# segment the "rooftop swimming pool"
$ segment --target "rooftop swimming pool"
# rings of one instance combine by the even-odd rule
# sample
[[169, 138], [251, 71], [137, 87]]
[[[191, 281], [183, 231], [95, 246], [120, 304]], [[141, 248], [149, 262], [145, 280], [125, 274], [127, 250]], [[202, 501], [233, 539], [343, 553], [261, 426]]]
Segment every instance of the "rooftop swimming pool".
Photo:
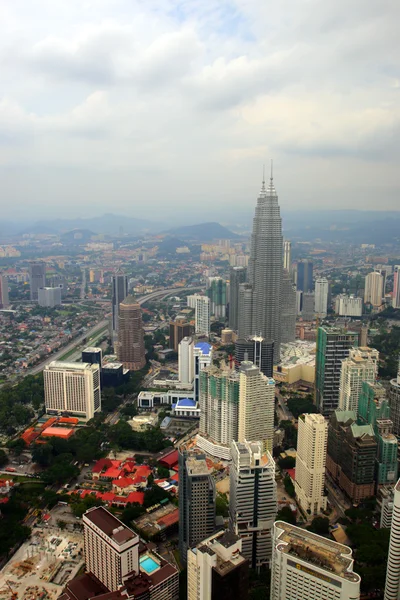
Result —
[[146, 554], [140, 558], [140, 567], [145, 573], [150, 574], [160, 568], [159, 564], [151, 557], [150, 556]]

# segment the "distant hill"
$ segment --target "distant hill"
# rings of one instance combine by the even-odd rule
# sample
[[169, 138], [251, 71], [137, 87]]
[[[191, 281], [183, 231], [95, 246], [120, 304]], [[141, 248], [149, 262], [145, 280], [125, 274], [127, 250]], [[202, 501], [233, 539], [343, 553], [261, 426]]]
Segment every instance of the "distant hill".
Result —
[[63, 234], [62, 233], [61, 239], [63, 242], [75, 244], [83, 244], [89, 242], [95, 234], [91, 231], [87, 229], [74, 229]]
[[154, 232], [161, 229], [161, 224], [146, 220], [111, 214], [105, 214], [105, 215], [88, 218], [56, 219], [40, 221], [22, 231], [21, 233], [54, 233], [60, 234], [74, 230], [89, 230], [96, 234], [99, 233], [111, 235], [128, 234], [140, 234], [147, 231]]
[[228, 229], [216, 222], [209, 222], [187, 226], [181, 226], [170, 229], [165, 232], [171, 235], [178, 236], [183, 239], [188, 239], [200, 241], [207, 241], [215, 239], [236, 239], [240, 237]]

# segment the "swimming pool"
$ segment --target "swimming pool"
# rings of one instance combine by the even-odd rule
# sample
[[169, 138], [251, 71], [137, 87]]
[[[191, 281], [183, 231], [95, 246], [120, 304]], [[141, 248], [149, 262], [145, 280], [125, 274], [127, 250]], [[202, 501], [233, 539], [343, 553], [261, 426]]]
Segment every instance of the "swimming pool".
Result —
[[144, 556], [140, 558], [140, 568], [148, 574], [150, 574], [160, 568], [159, 565], [154, 559], [147, 555], [144, 555]]

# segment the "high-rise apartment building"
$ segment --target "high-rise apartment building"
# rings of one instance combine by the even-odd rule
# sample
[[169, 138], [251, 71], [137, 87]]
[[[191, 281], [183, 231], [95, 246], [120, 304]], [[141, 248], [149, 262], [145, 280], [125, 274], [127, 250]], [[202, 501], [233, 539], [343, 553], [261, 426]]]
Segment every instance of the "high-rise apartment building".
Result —
[[351, 548], [303, 529], [282, 521], [277, 521], [274, 525], [274, 543], [271, 574], [271, 600], [360, 600], [360, 576], [353, 572], [353, 560]]
[[315, 515], [326, 509], [327, 503], [327, 499], [324, 493], [326, 458], [327, 446], [328, 426], [327, 422], [323, 416], [319, 414], [304, 414], [299, 417], [298, 424], [298, 435], [295, 476], [295, 491], [299, 504], [306, 513]]
[[364, 304], [371, 304], [374, 308], [378, 308], [382, 305], [384, 293], [384, 278], [381, 273], [377, 271], [373, 271], [365, 277], [364, 300]]
[[256, 334], [274, 342], [274, 364], [278, 363], [280, 359], [281, 294], [283, 263], [283, 251], [282, 224], [277, 194], [274, 185], [271, 171], [270, 183], [266, 189], [264, 180], [257, 200], [251, 240], [251, 249], [248, 270], [248, 280], [252, 288], [252, 323], [250, 331], [239, 331], [240, 338]]
[[316, 279], [315, 285], [315, 303], [314, 308], [316, 315], [323, 318], [327, 316], [328, 309], [329, 285], [329, 281], [323, 277]]
[[238, 337], [244, 338], [254, 334], [252, 322], [253, 292], [251, 284], [247, 283], [239, 284], [238, 299]]
[[297, 263], [296, 272], [296, 284], [297, 290], [307, 293], [313, 291], [313, 262], [309, 260], [302, 260]]
[[388, 394], [389, 405], [391, 410], [391, 417], [393, 424], [393, 432], [396, 436], [400, 438], [400, 356], [398, 370], [396, 378], [391, 379]]
[[83, 516], [85, 561], [87, 570], [97, 577], [110, 591], [116, 591], [123, 583], [125, 577], [133, 571], [139, 572], [139, 536], [103, 507], [95, 507], [88, 510]]
[[394, 268], [393, 283], [393, 287], [392, 304], [393, 308], [400, 308], [400, 265], [395, 265]]
[[215, 484], [207, 465], [204, 454], [198, 451], [188, 449], [184, 446], [180, 446], [179, 451], [179, 549], [182, 562], [186, 564], [188, 550], [212, 535], [215, 530], [215, 501], [216, 497]]
[[231, 531], [242, 538], [242, 555], [249, 560], [250, 568], [257, 569], [269, 562], [272, 552], [272, 539], [271, 534], [273, 525], [277, 512], [277, 497], [275, 477], [275, 463], [270, 453], [265, 451], [263, 445], [260, 441], [252, 442], [245, 441], [243, 442], [233, 442], [231, 447], [232, 463], [230, 469], [230, 501], [229, 506]]
[[197, 342], [194, 347], [193, 353], [194, 357], [194, 390], [195, 398], [196, 402], [199, 402], [200, 394], [200, 374], [203, 369], [210, 366], [212, 363], [212, 346], [207, 342]]
[[194, 342], [192, 337], [184, 337], [179, 344], [178, 349], [178, 366], [179, 380], [181, 383], [190, 384], [193, 382], [194, 376]]
[[200, 372], [200, 415], [199, 434], [197, 438], [197, 445], [209, 454], [230, 461], [230, 454], [231, 442], [238, 439], [239, 391], [239, 376], [237, 372], [227, 369], [222, 369], [215, 366], [209, 366]]
[[179, 345], [183, 339], [192, 335], [193, 329], [192, 325], [184, 319], [178, 318], [176, 320], [169, 323], [169, 348], [174, 350], [175, 352], [179, 352]]
[[210, 333], [210, 299], [206, 296], [196, 296], [195, 317], [195, 330], [196, 334], [203, 335], [208, 337]]
[[376, 349], [367, 347], [358, 347], [350, 349], [348, 358], [342, 360], [339, 389], [339, 402], [338, 406], [341, 410], [358, 412], [358, 403], [363, 381], [374, 382], [376, 379], [378, 368], [379, 353]]
[[261, 441], [265, 450], [272, 452], [273, 445], [274, 427], [275, 387], [275, 383], [274, 379], [265, 377], [257, 366], [248, 361], [243, 361], [239, 370], [239, 414], [238, 439], [241, 443], [247, 440], [254, 440]]
[[248, 561], [241, 555], [242, 545], [241, 538], [227, 531], [220, 531], [188, 551], [187, 568], [188, 575], [187, 596], [188, 600], [227, 600], [233, 598], [237, 598], [241, 600], [248, 600], [248, 582], [249, 566]]
[[282, 277], [281, 318], [281, 343], [293, 342], [295, 340], [296, 328], [297, 303], [296, 288], [293, 283], [288, 270], [284, 269]]
[[283, 267], [289, 274], [291, 271], [291, 241], [284, 240], [283, 245]]
[[363, 303], [362, 298], [356, 297], [353, 295], [349, 295], [341, 294], [336, 297], [335, 302], [335, 311], [339, 316], [352, 317], [361, 317], [362, 313]]
[[38, 289], [46, 287], [46, 264], [40, 261], [30, 263], [29, 267], [30, 285], [30, 301], [38, 301]]
[[232, 267], [230, 270], [229, 297], [229, 327], [235, 331], [239, 330], [238, 329], [239, 307], [239, 285], [245, 282], [246, 278], [246, 272], [247, 272], [245, 267]]
[[302, 292], [302, 308], [301, 312], [303, 321], [313, 321], [315, 317], [315, 296], [314, 292]]
[[342, 360], [346, 359], [349, 355], [350, 349], [358, 345], [358, 334], [344, 329], [333, 327], [324, 326], [318, 328], [317, 339], [316, 370], [316, 381], [315, 385], [316, 397], [316, 404], [320, 412], [325, 416], [329, 416], [339, 405], [339, 395], [341, 368]]
[[375, 492], [375, 467], [377, 451], [377, 444], [372, 425], [357, 425], [357, 417], [355, 411], [341, 411], [337, 409], [332, 414], [329, 421], [326, 469], [330, 476], [355, 504], [368, 497], [373, 496]]
[[0, 274], [0, 309], [4, 309], [8, 308], [9, 304], [8, 282], [6, 275]]
[[224, 320], [226, 316], [227, 294], [227, 285], [225, 280], [220, 277], [209, 277], [208, 281], [208, 285], [207, 294], [210, 300], [210, 314], [214, 316], [218, 319]]
[[384, 600], [398, 600], [400, 597], [400, 479], [395, 486], [392, 519], [387, 565], [386, 582], [385, 587]]
[[122, 363], [125, 368], [134, 371], [142, 369], [146, 363], [145, 355], [144, 334], [141, 312], [141, 308], [133, 296], [129, 295], [125, 299], [120, 305], [118, 321], [118, 331], [117, 354], [118, 361]]
[[119, 322], [118, 318], [120, 313], [120, 305], [125, 299], [128, 295], [128, 281], [127, 276], [119, 272], [112, 276], [112, 328], [114, 332], [118, 331]]
[[58, 361], [53, 361], [45, 366], [43, 373], [44, 377], [44, 391], [46, 412], [51, 414], [58, 413], [67, 413], [78, 417], [84, 420], [89, 420], [93, 418], [96, 412], [101, 410], [100, 370], [98, 365], [94, 365], [86, 363], [73, 363]]
[[235, 345], [235, 367], [238, 371], [242, 361], [249, 361], [255, 364], [266, 377], [272, 378], [273, 374], [273, 354], [274, 344], [272, 341], [268, 341], [259, 336], [254, 336], [245, 339], [241, 338], [236, 340]]
[[53, 308], [57, 306], [61, 305], [61, 288], [57, 287], [53, 288], [49, 287], [38, 288], [38, 302], [39, 306], [49, 308]]

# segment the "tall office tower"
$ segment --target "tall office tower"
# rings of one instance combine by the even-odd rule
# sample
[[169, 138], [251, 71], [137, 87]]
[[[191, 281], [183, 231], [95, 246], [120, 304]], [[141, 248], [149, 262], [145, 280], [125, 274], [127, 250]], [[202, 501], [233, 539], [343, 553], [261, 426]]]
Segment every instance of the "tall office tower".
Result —
[[194, 340], [190, 337], [184, 337], [179, 344], [178, 349], [178, 364], [179, 382], [187, 384], [192, 384], [194, 377]]
[[393, 424], [393, 433], [398, 437], [400, 437], [400, 356], [399, 361], [397, 377], [393, 379], [391, 379], [388, 394], [389, 405], [391, 410], [391, 417]]
[[211, 366], [202, 370], [200, 374], [200, 415], [199, 434], [197, 438], [197, 446], [213, 456], [230, 461], [230, 452], [231, 442], [238, 439], [239, 391], [239, 376], [237, 372], [227, 369], [221, 369], [215, 366]]
[[215, 530], [215, 501], [216, 497], [215, 484], [207, 465], [204, 454], [198, 451], [188, 449], [184, 446], [179, 446], [179, 548], [181, 560], [186, 565], [188, 550], [213, 534]]
[[393, 432], [393, 424], [390, 418], [390, 409], [388, 400], [386, 394], [386, 390], [379, 382], [363, 382], [358, 405], [358, 419], [361, 424], [370, 424], [373, 428], [378, 446], [376, 460], [376, 468], [375, 479], [377, 486], [392, 484], [397, 480], [398, 469], [397, 452], [397, 439]]
[[302, 304], [303, 292], [299, 290], [297, 290], [296, 293], [296, 314], [297, 316], [301, 315], [302, 308]]
[[86, 363], [73, 363], [58, 361], [53, 361], [44, 367], [44, 391], [46, 412], [51, 414], [58, 413], [68, 413], [85, 420], [89, 420], [94, 417], [95, 413], [101, 410], [100, 370], [98, 365], [93, 365]]
[[248, 283], [239, 284], [238, 301], [238, 335], [242, 338], [247, 337], [255, 333], [252, 328], [253, 293], [252, 286]]
[[127, 276], [119, 272], [112, 276], [112, 328], [114, 332], [118, 331], [119, 322], [118, 318], [120, 313], [120, 305], [125, 299], [128, 295], [128, 281]]
[[384, 600], [398, 600], [400, 597], [400, 479], [395, 486], [394, 495], [394, 499], [392, 519], [388, 556]]
[[384, 279], [380, 272], [375, 271], [368, 274], [365, 278], [364, 301], [365, 304], [371, 304], [375, 308], [379, 307], [382, 305], [384, 293], [383, 287]]
[[34, 262], [29, 264], [30, 288], [30, 301], [38, 301], [38, 289], [46, 287], [46, 264], [43, 262]]
[[344, 359], [342, 362], [339, 389], [339, 401], [338, 406], [341, 410], [358, 412], [358, 405], [359, 397], [362, 387], [363, 381], [373, 382], [376, 380], [378, 369], [379, 352], [375, 349], [367, 347], [359, 347], [350, 349], [348, 358]]
[[83, 516], [85, 561], [87, 571], [92, 573], [104, 585], [111, 591], [116, 591], [122, 584], [125, 577], [133, 571], [139, 572], [139, 536], [103, 507], [95, 507], [88, 510]]
[[342, 295], [337, 296], [335, 302], [335, 311], [339, 316], [354, 317], [361, 317], [363, 305], [362, 298], [358, 298], [353, 295], [348, 296], [344, 294], [340, 294]]
[[195, 332], [200, 335], [209, 336], [210, 334], [210, 299], [205, 296], [197, 296], [196, 300], [195, 315]]
[[326, 317], [328, 310], [329, 283], [329, 281], [325, 278], [318, 278], [315, 283], [315, 304], [314, 309], [316, 314], [320, 317]]
[[232, 267], [230, 270], [229, 300], [229, 327], [235, 331], [239, 330], [238, 329], [239, 293], [239, 285], [245, 282], [246, 278], [246, 267]]
[[0, 275], [0, 309], [4, 309], [8, 308], [9, 304], [8, 283], [7, 277], [1, 274]]
[[242, 545], [241, 539], [228, 531], [219, 531], [217, 534], [203, 541], [194, 548], [188, 550], [187, 567], [187, 596], [188, 600], [224, 600], [235, 598], [242, 600], [248, 600], [248, 591], [249, 565], [247, 560], [241, 555]]
[[301, 311], [303, 321], [313, 321], [315, 317], [314, 306], [315, 308], [315, 294], [312, 292], [303, 292], [302, 295], [302, 313]]
[[92, 365], [95, 364], [99, 365], [100, 371], [102, 367], [102, 349], [99, 347], [87, 347], [82, 351], [81, 358], [82, 363], [88, 363]]
[[291, 241], [284, 240], [283, 245], [283, 267], [290, 275], [291, 269]]
[[283, 251], [282, 224], [277, 194], [274, 185], [271, 171], [270, 182], [266, 190], [264, 180], [257, 200], [251, 242], [251, 248], [248, 271], [248, 280], [252, 287], [252, 329], [248, 332], [239, 332], [240, 337], [257, 333], [266, 338], [274, 341], [274, 365], [280, 361], [280, 330], [281, 308], [281, 293], [283, 262]]
[[297, 290], [304, 292], [309, 292], [313, 291], [313, 262], [309, 260], [302, 260], [297, 263], [296, 271], [297, 275], [296, 280]]
[[259, 336], [236, 339], [235, 346], [235, 367], [237, 371], [243, 361], [249, 361], [255, 364], [266, 377], [271, 378], [273, 375], [273, 355], [274, 345], [273, 341], [268, 341]]
[[272, 552], [272, 539], [271, 534], [273, 525], [277, 512], [277, 492], [275, 478], [275, 464], [270, 452], [265, 453], [263, 445], [260, 441], [252, 442], [244, 441], [243, 443], [233, 441], [231, 447], [232, 463], [230, 469], [230, 500], [229, 504], [230, 522], [230, 530], [242, 538], [242, 555], [249, 560], [250, 568], [257, 569], [269, 562]]
[[179, 345], [182, 340], [186, 337], [190, 337], [192, 335], [193, 329], [192, 325], [185, 320], [179, 318], [169, 323], [169, 347], [176, 352], [180, 351], [179, 350]]
[[360, 600], [360, 576], [353, 572], [353, 560], [351, 548], [303, 529], [282, 521], [277, 521], [274, 525], [274, 543], [271, 574], [271, 600], [337, 600]]
[[400, 308], [400, 265], [395, 265], [394, 268], [393, 290], [392, 300], [392, 304], [393, 308]]
[[299, 417], [298, 424], [298, 437], [295, 476], [295, 490], [296, 496], [300, 505], [305, 512], [316, 515], [327, 507], [327, 499], [324, 495], [325, 473], [327, 445], [328, 427], [327, 422], [323, 416], [319, 414], [304, 414]]
[[324, 326], [318, 328], [317, 341], [316, 368], [316, 381], [315, 385], [316, 397], [316, 404], [319, 410], [324, 416], [328, 416], [338, 407], [339, 401], [339, 393], [341, 369], [341, 361], [345, 359], [349, 356], [350, 349], [358, 345], [358, 334], [341, 328]]
[[208, 281], [208, 285], [207, 294], [210, 300], [210, 314], [215, 316], [218, 319], [225, 319], [226, 315], [227, 295], [227, 285], [225, 280], [220, 277], [209, 277]]
[[68, 289], [67, 288], [67, 283], [66, 279], [63, 275], [57, 274], [53, 274], [55, 275], [51, 275], [48, 279], [49, 286], [53, 288], [59, 288], [61, 292], [61, 297], [63, 300], [67, 294]]
[[38, 293], [38, 302], [39, 306], [43, 307], [52, 308], [61, 305], [61, 289], [57, 287], [56, 288], [48, 287], [39, 288]]
[[203, 369], [210, 366], [212, 363], [212, 346], [207, 342], [199, 342], [195, 344], [193, 352], [194, 358], [194, 390], [195, 398], [196, 402], [199, 402], [200, 396], [200, 374]]
[[273, 447], [274, 425], [275, 389], [275, 381], [261, 373], [259, 367], [248, 361], [243, 361], [239, 370], [239, 414], [238, 439], [241, 443], [247, 440], [260, 440], [263, 444], [264, 449], [271, 452]]
[[282, 278], [281, 319], [281, 343], [287, 343], [295, 340], [296, 326], [296, 316], [297, 312], [296, 307], [296, 287], [294, 286], [289, 273], [286, 269], [284, 269]]
[[122, 363], [124, 367], [132, 371], [136, 371], [142, 369], [146, 363], [145, 355], [144, 334], [141, 313], [141, 308], [132, 295], [126, 297], [120, 305], [118, 321], [118, 331], [117, 354], [118, 361]]
[[361, 326], [361, 329], [359, 333], [359, 345], [362, 347], [368, 347], [368, 343], [369, 323], [367, 322]]
[[372, 425], [356, 425], [357, 417], [355, 411], [341, 411], [337, 409], [332, 414], [329, 421], [326, 469], [332, 479], [345, 493], [353, 503], [358, 503], [364, 499], [375, 494], [375, 464], [377, 452], [377, 444]]

